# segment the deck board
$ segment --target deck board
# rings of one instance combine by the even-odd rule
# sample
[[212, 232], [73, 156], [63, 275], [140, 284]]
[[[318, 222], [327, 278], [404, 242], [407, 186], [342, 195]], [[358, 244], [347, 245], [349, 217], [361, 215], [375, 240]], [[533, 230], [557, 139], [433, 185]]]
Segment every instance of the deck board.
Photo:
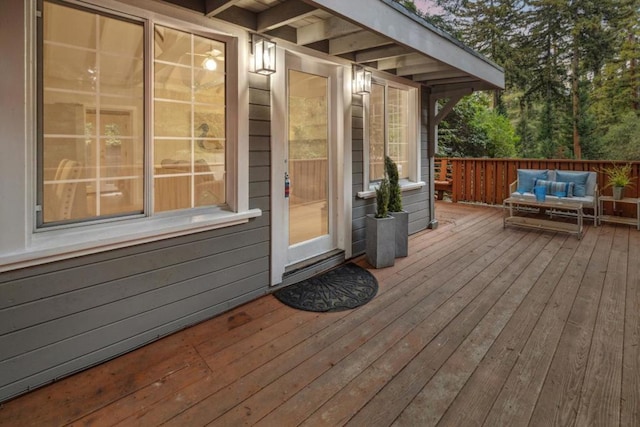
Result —
[[624, 348], [622, 380], [621, 415], [621, 425], [640, 425], [640, 267], [637, 262], [640, 258], [640, 233], [629, 233], [628, 273], [627, 277]]
[[616, 227], [614, 238], [608, 261], [608, 266], [601, 297], [588, 361], [576, 421], [576, 425], [605, 425], [606, 423], [619, 424], [622, 374], [623, 341], [627, 267], [627, 257], [622, 255], [628, 252], [628, 232], [626, 228]]
[[577, 246], [575, 239], [567, 239], [565, 244], [572, 244], [573, 256], [565, 267], [565, 270], [559, 281], [552, 297], [542, 313], [522, 352], [523, 356], [518, 359], [485, 421], [485, 425], [524, 425], [528, 423], [539, 395], [565, 324], [576, 296], [581, 280], [585, 273], [595, 239], [591, 238], [587, 245], [580, 245], [581, 250], [576, 252]]
[[[582, 241], [563, 233], [503, 228], [501, 209], [438, 202], [437, 211], [440, 227], [410, 236], [410, 256], [398, 259], [394, 267], [371, 271], [379, 281], [379, 295], [359, 309], [327, 314], [304, 312], [284, 306], [272, 296], [266, 296], [105, 363], [0, 405], [0, 425], [201, 425], [412, 426], [509, 425], [514, 426], [589, 425], [639, 425], [640, 352], [640, 232], [626, 225], [586, 226]], [[354, 262], [369, 268], [363, 256]]]
[[[531, 424], [536, 426], [573, 425], [578, 409], [578, 403], [582, 386], [599, 303], [607, 267], [608, 257], [613, 236], [613, 228], [599, 228], [597, 246], [593, 248], [580, 287], [556, 350], [555, 356], [552, 362], [531, 419]], [[592, 228], [589, 238], [594, 235]]]

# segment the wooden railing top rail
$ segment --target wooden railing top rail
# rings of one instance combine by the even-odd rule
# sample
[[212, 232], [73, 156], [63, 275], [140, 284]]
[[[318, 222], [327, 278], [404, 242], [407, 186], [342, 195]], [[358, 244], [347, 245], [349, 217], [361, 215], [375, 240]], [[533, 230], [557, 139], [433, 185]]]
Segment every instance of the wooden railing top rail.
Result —
[[[640, 183], [638, 179], [640, 175], [640, 161], [579, 160], [559, 159], [500, 159], [478, 158], [437, 158], [435, 164], [439, 163], [441, 159], [446, 159], [446, 164], [450, 165], [450, 179], [452, 183], [451, 198], [453, 202], [461, 201], [500, 205], [505, 198], [509, 197], [509, 184], [517, 180], [517, 169], [555, 169], [577, 171], [599, 171], [614, 164], [619, 165], [630, 163], [632, 167], [633, 184], [625, 189], [625, 197], [640, 197]], [[610, 195], [612, 190], [606, 187], [606, 178], [603, 172], [598, 172], [598, 186], [601, 194]], [[623, 212], [624, 215], [635, 216], [635, 211], [632, 206], [628, 206], [629, 212]]]

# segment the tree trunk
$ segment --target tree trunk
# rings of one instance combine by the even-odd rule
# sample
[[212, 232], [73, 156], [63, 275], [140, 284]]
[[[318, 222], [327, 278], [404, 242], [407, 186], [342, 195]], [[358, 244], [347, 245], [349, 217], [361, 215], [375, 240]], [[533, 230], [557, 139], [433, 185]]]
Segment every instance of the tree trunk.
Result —
[[576, 160], [581, 160], [581, 146], [578, 126], [580, 110], [579, 105], [580, 101], [579, 94], [579, 49], [577, 36], [574, 36], [574, 49], [572, 61], [572, 84], [573, 124], [573, 146], [574, 156]]
[[[632, 103], [632, 108], [637, 111], [640, 110], [640, 89], [638, 86], [638, 76], [636, 75], [637, 65], [637, 59], [635, 56], [631, 58], [629, 69], [631, 89]], [[631, 45], [635, 48], [635, 37], [633, 33], [629, 35], [629, 41]]]

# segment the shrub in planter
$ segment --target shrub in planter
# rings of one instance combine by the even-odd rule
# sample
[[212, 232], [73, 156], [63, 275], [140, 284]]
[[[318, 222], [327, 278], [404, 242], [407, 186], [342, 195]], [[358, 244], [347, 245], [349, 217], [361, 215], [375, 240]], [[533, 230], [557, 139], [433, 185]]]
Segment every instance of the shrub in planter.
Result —
[[399, 174], [396, 164], [389, 156], [385, 156], [385, 171], [389, 178], [389, 212], [396, 219], [395, 224], [396, 227], [395, 240], [396, 245], [395, 252], [396, 257], [406, 257], [408, 254], [408, 212], [404, 211], [402, 207], [402, 198], [401, 189], [399, 183]]
[[388, 211], [389, 193], [389, 183], [385, 176], [376, 190], [376, 213], [367, 215], [366, 220], [366, 254], [368, 262], [376, 268], [388, 267], [394, 265], [395, 261], [395, 218], [389, 215]]

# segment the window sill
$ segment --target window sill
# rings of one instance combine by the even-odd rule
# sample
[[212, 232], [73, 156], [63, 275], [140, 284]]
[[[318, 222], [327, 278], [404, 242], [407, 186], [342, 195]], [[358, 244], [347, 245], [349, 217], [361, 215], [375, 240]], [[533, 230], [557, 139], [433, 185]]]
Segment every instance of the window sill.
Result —
[[181, 214], [127, 220], [91, 225], [37, 232], [32, 235], [30, 245], [23, 250], [6, 254], [0, 256], [0, 271], [7, 271], [100, 252], [216, 229], [246, 223], [251, 219], [262, 215], [261, 209], [253, 209], [238, 213], [221, 210], [202, 209]]
[[[415, 182], [404, 180], [400, 182], [401, 191], [408, 191], [422, 188], [422, 187], [426, 186], [426, 183], [422, 181]], [[378, 187], [378, 184], [371, 184], [369, 190], [358, 192], [357, 195], [358, 198], [367, 199], [374, 198], [376, 195], [375, 189]]]

